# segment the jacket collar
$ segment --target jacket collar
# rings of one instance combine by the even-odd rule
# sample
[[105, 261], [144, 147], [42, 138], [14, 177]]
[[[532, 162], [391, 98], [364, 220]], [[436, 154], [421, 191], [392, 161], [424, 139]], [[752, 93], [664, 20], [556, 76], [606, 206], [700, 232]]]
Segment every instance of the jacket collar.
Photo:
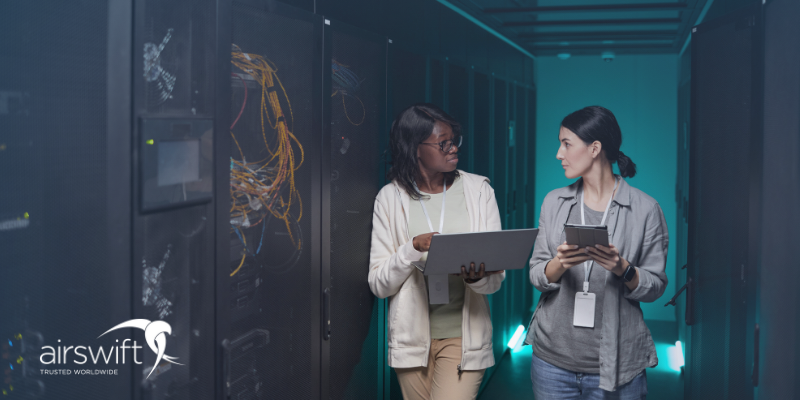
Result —
[[[620, 183], [613, 201], [614, 202], [622, 206], [630, 206], [631, 186], [620, 176], [615, 174], [615, 177], [618, 178]], [[559, 194], [559, 198], [570, 198], [577, 202], [577, 195], [582, 184], [583, 178], [580, 178], [569, 186], [565, 187], [563, 193]]]
[[[489, 182], [489, 178], [459, 170], [459, 175], [462, 181], [466, 202], [467, 209], [470, 216], [471, 224], [476, 217], [475, 213], [478, 212], [473, 207], [478, 199], [478, 194], [481, 190], [484, 182]], [[410, 217], [409, 206], [411, 201], [410, 197], [403, 187], [394, 179], [392, 183], [395, 189], [396, 194], [399, 196], [405, 217], [406, 221], [406, 232]]]

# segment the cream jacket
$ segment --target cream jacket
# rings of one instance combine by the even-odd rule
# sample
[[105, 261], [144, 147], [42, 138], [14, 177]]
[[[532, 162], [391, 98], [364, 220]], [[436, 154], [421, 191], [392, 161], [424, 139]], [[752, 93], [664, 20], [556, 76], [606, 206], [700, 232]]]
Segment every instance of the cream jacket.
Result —
[[[428, 298], [424, 275], [410, 262], [419, 261], [423, 254], [415, 249], [408, 233], [410, 196], [395, 181], [382, 188], [375, 200], [368, 281], [372, 292], [379, 298], [389, 298], [388, 336], [389, 366], [399, 368], [426, 367], [431, 345]], [[462, 360], [458, 370], [480, 370], [493, 366], [492, 326], [487, 295], [498, 291], [505, 277], [504, 272], [486, 277], [473, 284], [466, 284], [462, 320]], [[463, 184], [470, 224], [470, 232], [502, 230], [500, 216], [493, 189], [485, 177], [459, 171]]]

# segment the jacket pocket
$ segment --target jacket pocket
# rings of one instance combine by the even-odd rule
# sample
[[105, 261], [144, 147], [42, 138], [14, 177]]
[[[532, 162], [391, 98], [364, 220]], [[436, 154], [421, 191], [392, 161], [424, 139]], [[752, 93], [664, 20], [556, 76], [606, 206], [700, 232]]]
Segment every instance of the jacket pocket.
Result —
[[428, 345], [430, 325], [428, 319], [427, 299], [423, 288], [408, 285], [402, 288], [392, 299], [390, 304], [389, 347], [397, 348], [404, 347], [418, 347]]
[[467, 322], [468, 334], [466, 342], [467, 350], [473, 351], [491, 347], [492, 343], [493, 328], [488, 303], [487, 296], [471, 292], [470, 297], [469, 310], [467, 310], [468, 320]]

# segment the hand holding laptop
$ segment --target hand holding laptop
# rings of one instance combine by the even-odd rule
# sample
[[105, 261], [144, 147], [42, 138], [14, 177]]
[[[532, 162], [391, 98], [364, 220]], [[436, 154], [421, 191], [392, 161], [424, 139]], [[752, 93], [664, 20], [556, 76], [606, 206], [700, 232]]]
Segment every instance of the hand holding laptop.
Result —
[[486, 276], [488, 276], [504, 272], [504, 270], [491, 271], [485, 272], [485, 264], [481, 263], [479, 268], [476, 269], [475, 263], [471, 261], [470, 266], [468, 272], [464, 265], [461, 266], [461, 274], [451, 274], [455, 276], [459, 276], [463, 279], [468, 283], [474, 283]]

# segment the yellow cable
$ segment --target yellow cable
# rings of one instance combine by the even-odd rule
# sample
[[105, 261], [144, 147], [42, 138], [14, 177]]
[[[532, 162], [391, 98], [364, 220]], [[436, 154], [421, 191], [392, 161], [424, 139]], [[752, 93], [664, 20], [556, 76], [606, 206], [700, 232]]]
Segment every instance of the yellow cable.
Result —
[[[302, 217], [302, 201], [294, 180], [294, 173], [304, 163], [304, 148], [292, 131], [294, 125], [293, 110], [285, 88], [277, 75], [277, 66], [269, 60], [259, 55], [243, 53], [236, 45], [232, 54], [232, 63], [241, 70], [251, 75], [261, 86], [261, 103], [259, 110], [264, 148], [269, 155], [266, 159], [256, 163], [245, 163], [243, 153], [233, 131], [231, 133], [242, 157], [242, 161], [233, 160], [234, 164], [242, 170], [231, 170], [231, 186], [230, 190], [232, 199], [231, 213], [232, 217], [250, 218], [250, 214], [256, 211], [250, 208], [250, 200], [257, 199], [266, 210], [258, 213], [267, 212], [279, 219], [283, 220], [292, 242], [299, 249], [303, 245], [294, 238], [289, 221], [295, 200], [299, 209], [296, 221], [300, 221]], [[276, 84], [280, 87], [288, 107], [289, 115], [284, 114], [278, 92], [274, 88]], [[274, 138], [267, 138], [266, 126], [270, 126], [275, 132]], [[295, 146], [300, 152], [300, 159], [298, 164], [294, 155]], [[253, 226], [264, 222], [263, 213], [258, 220]], [[285, 189], [288, 185], [287, 198], [280, 194]], [[282, 208], [283, 212], [277, 212], [276, 204]], [[274, 145], [270, 145], [271, 140], [275, 141]]]
[[230, 275], [230, 277], [233, 277], [241, 268], [242, 267], [246, 257], [246, 253], [244, 254], [243, 255], [241, 261], [239, 265]]

